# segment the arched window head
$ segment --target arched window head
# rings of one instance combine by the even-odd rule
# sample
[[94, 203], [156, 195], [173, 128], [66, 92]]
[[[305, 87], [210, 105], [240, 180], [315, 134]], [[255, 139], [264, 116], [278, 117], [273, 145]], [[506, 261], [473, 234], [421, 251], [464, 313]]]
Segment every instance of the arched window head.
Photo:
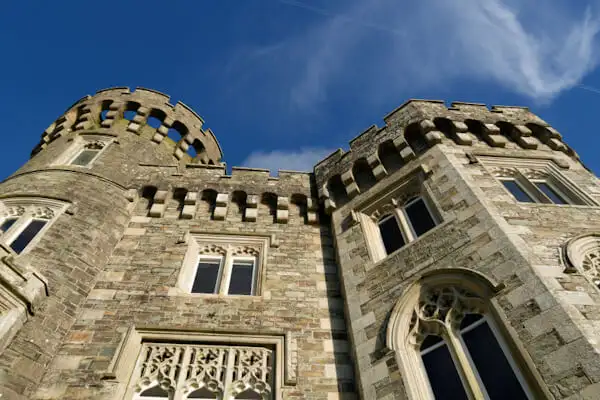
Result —
[[474, 272], [459, 273], [455, 271], [451, 273], [439, 272], [431, 274], [412, 285], [395, 308], [391, 316], [387, 334], [388, 346], [396, 351], [398, 362], [402, 369], [405, 382], [412, 399], [448, 398], [448, 393], [452, 393], [452, 399], [484, 398], [493, 400], [500, 399], [534, 399], [526, 380], [491, 313], [489, 300], [496, 290], [486, 279]]
[[600, 233], [593, 233], [580, 236], [573, 238], [567, 243], [565, 253], [568, 272], [579, 272], [598, 288], [600, 288]]

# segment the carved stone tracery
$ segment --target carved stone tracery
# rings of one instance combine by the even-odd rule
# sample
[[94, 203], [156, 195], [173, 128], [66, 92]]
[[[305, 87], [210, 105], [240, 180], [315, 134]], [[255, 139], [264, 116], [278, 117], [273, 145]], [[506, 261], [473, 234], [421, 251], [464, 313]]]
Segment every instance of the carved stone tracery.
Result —
[[429, 335], [444, 336], [448, 330], [456, 329], [466, 314], [473, 313], [483, 313], [484, 309], [484, 303], [481, 298], [464, 289], [451, 286], [446, 286], [442, 287], [424, 287], [421, 293], [419, 300], [415, 305], [411, 321], [409, 337], [410, 342], [418, 348], [423, 340]]
[[149, 343], [144, 345], [141, 355], [140, 365], [135, 383], [135, 392], [140, 393], [149, 388], [159, 386], [172, 395], [187, 395], [201, 389], [215, 394], [219, 398], [228, 398], [249, 390], [259, 395], [261, 399], [271, 399], [273, 376], [273, 351], [267, 348], [259, 347], [224, 346], [172, 344], [155, 344]]
[[565, 255], [566, 256], [567, 272], [579, 272], [593, 283], [596, 287], [600, 288], [600, 234], [594, 233], [580, 236], [572, 239], [566, 244]]

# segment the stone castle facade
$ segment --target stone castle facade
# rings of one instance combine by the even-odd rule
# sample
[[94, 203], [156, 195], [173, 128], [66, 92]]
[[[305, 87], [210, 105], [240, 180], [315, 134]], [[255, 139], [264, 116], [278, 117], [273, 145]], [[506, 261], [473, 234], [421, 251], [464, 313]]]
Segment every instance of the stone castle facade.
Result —
[[600, 184], [556, 130], [524, 107], [486, 107], [480, 104], [411, 100], [385, 117], [385, 127], [372, 126], [350, 142], [350, 151], [337, 151], [315, 165], [313, 173], [282, 171], [274, 178], [265, 170], [234, 167], [228, 176], [215, 134], [202, 128], [202, 119], [183, 103], [169, 104], [169, 96], [147, 89], [110, 88], [79, 100], [45, 131], [29, 162], [0, 184], [0, 399], [358, 399], [599, 399], [600, 391]]

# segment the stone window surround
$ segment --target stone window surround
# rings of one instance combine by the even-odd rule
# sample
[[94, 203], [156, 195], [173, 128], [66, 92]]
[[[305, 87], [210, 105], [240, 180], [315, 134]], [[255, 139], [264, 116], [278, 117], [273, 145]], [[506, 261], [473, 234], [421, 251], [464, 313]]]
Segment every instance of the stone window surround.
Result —
[[[83, 133], [78, 135], [73, 139], [71, 139], [72, 143], [66, 151], [56, 159], [56, 160], [52, 165], [56, 166], [60, 165], [81, 168], [90, 168], [93, 164], [107, 149], [112, 142], [116, 142], [114, 135], [94, 133]], [[97, 143], [103, 147], [87, 165], [73, 165], [71, 164], [85, 148], [85, 146], [93, 143]]]
[[[351, 212], [352, 220], [360, 224], [370, 257], [375, 264], [384, 260], [409, 246], [417, 240], [429, 234], [445, 224], [440, 212], [440, 208], [436, 202], [426, 181], [429, 171], [425, 165], [419, 166], [388, 185], [388, 192], [376, 193], [363, 201]], [[418, 197], [422, 198], [436, 226], [419, 237], [415, 237], [410, 224], [402, 209], [406, 203]], [[381, 236], [378, 223], [381, 219], [390, 214], [394, 215], [404, 236], [406, 244], [390, 254], [386, 253]]]
[[234, 346], [255, 345], [263, 345], [273, 348], [275, 355], [273, 371], [275, 379], [275, 384], [273, 388], [274, 400], [282, 400], [282, 388], [288, 386], [295, 386], [297, 382], [297, 341], [291, 332], [262, 334], [254, 332], [218, 332], [212, 331], [208, 332], [185, 330], [169, 330], [131, 326], [127, 331], [122, 334], [121, 340], [109, 365], [108, 369], [101, 375], [101, 379], [116, 382], [115, 399], [122, 399], [128, 393], [130, 380], [144, 343], [149, 342], [168, 342], [172, 343], [230, 345]]
[[[476, 155], [476, 157], [488, 171], [499, 180], [503, 178], [514, 179], [525, 192], [536, 201], [530, 205], [539, 205], [544, 204], [554, 206], [598, 206], [597, 202], [561, 173], [561, 169], [568, 169], [568, 166], [551, 158], [529, 158]], [[568, 204], [556, 204], [549, 200], [535, 185], [536, 181], [544, 181], [564, 199]], [[503, 189], [513, 197], [511, 193], [502, 185]], [[519, 204], [526, 205], [528, 204], [520, 202]]]
[[566, 267], [564, 273], [578, 273], [585, 277], [596, 289], [600, 290], [600, 233], [594, 232], [579, 235], [569, 240], [562, 249], [563, 262]]
[[5, 232], [0, 234], [0, 245], [4, 245], [5, 249], [16, 255], [18, 254], [10, 248], [10, 244], [33, 219], [39, 219], [47, 221], [45, 225], [19, 254], [24, 254], [36, 245], [54, 222], [70, 205], [66, 202], [53, 199], [33, 197], [12, 197], [8, 198], [0, 198], [0, 224], [7, 218], [14, 217], [18, 217], [18, 220]]
[[[518, 375], [519, 380], [525, 383], [527, 393], [532, 398], [553, 398], [525, 348], [519, 341], [516, 333], [504, 316], [495, 298], [496, 294], [504, 289], [504, 285], [492, 282], [477, 271], [459, 268], [429, 271], [415, 280], [407, 287], [391, 312], [386, 333], [386, 346], [394, 352], [409, 398], [414, 400], [433, 399], [428, 378], [421, 357], [420, 350], [416, 345], [411, 329], [414, 308], [424, 291], [429, 288], [450, 287], [465, 288], [482, 299], [477, 311], [484, 316], [497, 339], [500, 346]], [[477, 376], [466, 376], [465, 380], [476, 386], [479, 382]], [[466, 354], [458, 354], [466, 363], [470, 363]], [[470, 393], [471, 398], [485, 399], [475, 393]]]
[[[247, 298], [249, 295], [232, 295], [226, 294], [233, 260], [238, 257], [232, 253], [238, 249], [251, 253], [255, 261], [253, 289], [253, 296], [262, 296], [264, 276], [269, 247], [277, 247], [278, 243], [273, 235], [249, 234], [234, 234], [191, 231], [184, 238], [184, 242], [188, 244], [188, 249], [184, 258], [177, 282], [174, 295], [201, 296], [210, 296]], [[220, 279], [220, 286], [218, 292], [213, 294], [205, 293], [190, 293], [195, 278], [199, 259], [204, 256], [208, 258], [217, 256], [222, 258], [222, 264], [221, 268], [224, 276]], [[240, 259], [248, 259], [248, 256], [240, 255]]]

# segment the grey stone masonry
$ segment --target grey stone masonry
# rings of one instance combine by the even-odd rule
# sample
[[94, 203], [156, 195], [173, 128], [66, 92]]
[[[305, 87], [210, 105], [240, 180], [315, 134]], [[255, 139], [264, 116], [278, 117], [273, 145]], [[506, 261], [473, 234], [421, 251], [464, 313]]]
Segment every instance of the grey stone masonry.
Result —
[[[384, 118], [385, 127], [373, 126], [351, 141], [349, 151], [338, 150], [316, 165], [313, 172], [279, 171], [277, 178], [262, 169], [235, 167], [228, 173], [218, 141], [196, 113], [181, 102], [171, 106], [167, 95], [148, 89], [111, 88], [78, 100], [44, 132], [29, 161], [0, 185], [0, 392], [2, 399], [131, 399], [157, 384], [172, 396], [186, 396], [196, 389], [231, 397], [245, 391], [271, 399], [339, 400], [350, 399], [426, 399], [432, 396], [414, 334], [419, 319], [411, 318], [430, 281], [445, 282], [478, 294], [475, 311], [486, 316], [530, 399], [600, 399], [600, 184], [555, 129], [525, 108], [462, 103], [410, 100]], [[388, 255], [377, 224], [388, 215], [397, 216], [404, 244]], [[406, 208], [421, 198], [434, 228], [419, 233]], [[250, 294], [231, 294], [234, 271], [241, 272], [251, 259]], [[43, 227], [23, 250], [13, 244], [31, 220]], [[509, 179], [532, 201], [518, 201], [504, 185]], [[483, 398], [466, 375], [461, 380], [473, 398]], [[197, 293], [210, 280], [214, 293]], [[213, 279], [208, 271], [211, 265], [219, 269]], [[217, 373], [241, 365], [236, 373]]]

